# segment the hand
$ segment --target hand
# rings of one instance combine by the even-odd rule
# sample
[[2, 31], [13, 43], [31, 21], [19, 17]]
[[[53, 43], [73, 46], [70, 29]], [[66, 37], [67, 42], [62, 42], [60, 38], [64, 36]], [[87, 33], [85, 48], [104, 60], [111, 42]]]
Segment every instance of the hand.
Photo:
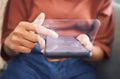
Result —
[[[41, 13], [36, 19], [33, 23], [25, 22], [20, 22], [16, 27], [12, 33], [7, 37], [4, 44], [4, 48], [7, 54], [12, 56], [20, 53], [30, 53], [32, 49], [36, 46], [36, 43], [38, 42], [40, 43], [42, 50], [43, 48], [45, 43], [44, 39], [40, 36], [38, 36], [37, 32], [38, 32], [41, 36], [42, 35], [54, 37], [58, 37], [58, 36], [55, 32], [48, 29], [42, 26], [41, 26], [44, 20], [44, 13]], [[37, 29], [39, 29], [39, 33], [38, 30], [37, 30], [36, 32], [36, 28]]]
[[82, 44], [87, 48], [87, 49], [92, 50], [93, 45], [90, 41], [89, 37], [85, 34], [82, 34], [77, 37], [77, 38], [81, 43]]
[[96, 45], [93, 46], [93, 45], [90, 41], [89, 37], [85, 34], [82, 34], [78, 36], [77, 39], [88, 49], [92, 52], [92, 56], [90, 58], [86, 59], [85, 60], [93, 62], [100, 61], [103, 59], [104, 55], [103, 50], [101, 49], [102, 48]]
[[32, 52], [30, 51], [35, 47], [36, 43], [37, 41], [38, 43], [38, 39], [37, 34], [35, 34], [36, 31], [33, 24], [32, 23], [24, 22], [20, 22], [16, 27], [12, 33], [11, 31], [11, 33], [6, 39], [4, 44], [4, 48], [6, 52], [8, 55], [12, 55], [12, 57], [14, 53], [15, 55], [23, 52], [26, 53]]

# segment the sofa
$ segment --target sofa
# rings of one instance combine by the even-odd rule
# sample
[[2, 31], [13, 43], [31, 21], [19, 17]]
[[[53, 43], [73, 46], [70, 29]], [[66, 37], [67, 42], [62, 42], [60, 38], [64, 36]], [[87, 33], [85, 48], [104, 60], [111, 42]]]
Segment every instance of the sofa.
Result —
[[104, 62], [97, 63], [97, 68], [96, 66], [97, 74], [98, 78], [96, 79], [120, 79], [120, 4], [114, 3], [114, 1], [112, 7], [113, 5], [113, 15], [115, 24], [115, 28], [114, 37], [112, 45], [112, 50], [111, 54], [112, 54], [110, 59], [109, 60], [105, 60]]

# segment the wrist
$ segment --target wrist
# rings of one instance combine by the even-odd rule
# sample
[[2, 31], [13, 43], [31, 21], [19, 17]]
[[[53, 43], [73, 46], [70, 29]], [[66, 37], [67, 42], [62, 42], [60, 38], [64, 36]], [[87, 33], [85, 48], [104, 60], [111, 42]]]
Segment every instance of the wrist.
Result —
[[16, 53], [7, 47], [8, 46], [3, 45], [3, 49], [6, 55], [13, 57], [18, 55], [20, 54]]
[[91, 53], [91, 57], [85, 60], [87, 60], [93, 62], [97, 62], [103, 60], [104, 54], [102, 49], [98, 46], [93, 46], [90, 53]]

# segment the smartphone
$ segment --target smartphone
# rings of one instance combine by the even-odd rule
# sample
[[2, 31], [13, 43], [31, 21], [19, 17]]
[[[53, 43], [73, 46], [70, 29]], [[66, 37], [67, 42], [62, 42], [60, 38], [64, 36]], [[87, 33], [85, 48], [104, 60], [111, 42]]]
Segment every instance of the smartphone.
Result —
[[83, 34], [87, 34], [90, 39], [91, 43], [93, 43], [95, 38], [100, 25], [100, 21], [98, 20], [62, 20], [64, 19], [57, 20], [59, 19], [55, 20], [54, 19], [52, 20], [46, 20], [43, 25], [44, 26], [45, 26], [50, 29], [53, 30], [58, 33], [59, 37], [58, 38], [54, 38], [47, 36], [46, 38], [45, 51], [45, 55], [48, 57], [54, 58], [69, 57], [91, 57], [92, 55], [91, 51], [84, 47], [76, 38], [78, 35]]
[[82, 45], [75, 37], [71, 36], [59, 36], [56, 40], [56, 38], [47, 37], [46, 40], [46, 44], [45, 51], [46, 53], [44, 54], [48, 57], [55, 57], [53, 58], [58, 57], [56, 58], [61, 57], [90, 57], [91, 53], [90, 54], [90, 50], [89, 50]]

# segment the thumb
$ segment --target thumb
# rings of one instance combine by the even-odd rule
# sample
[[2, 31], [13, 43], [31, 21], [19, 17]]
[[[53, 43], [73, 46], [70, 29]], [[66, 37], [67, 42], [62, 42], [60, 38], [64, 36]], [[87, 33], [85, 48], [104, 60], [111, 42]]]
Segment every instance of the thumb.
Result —
[[85, 34], [82, 34], [77, 37], [77, 38], [81, 43], [82, 44], [88, 49], [91, 50], [93, 46], [93, 45], [90, 41], [89, 37]]

